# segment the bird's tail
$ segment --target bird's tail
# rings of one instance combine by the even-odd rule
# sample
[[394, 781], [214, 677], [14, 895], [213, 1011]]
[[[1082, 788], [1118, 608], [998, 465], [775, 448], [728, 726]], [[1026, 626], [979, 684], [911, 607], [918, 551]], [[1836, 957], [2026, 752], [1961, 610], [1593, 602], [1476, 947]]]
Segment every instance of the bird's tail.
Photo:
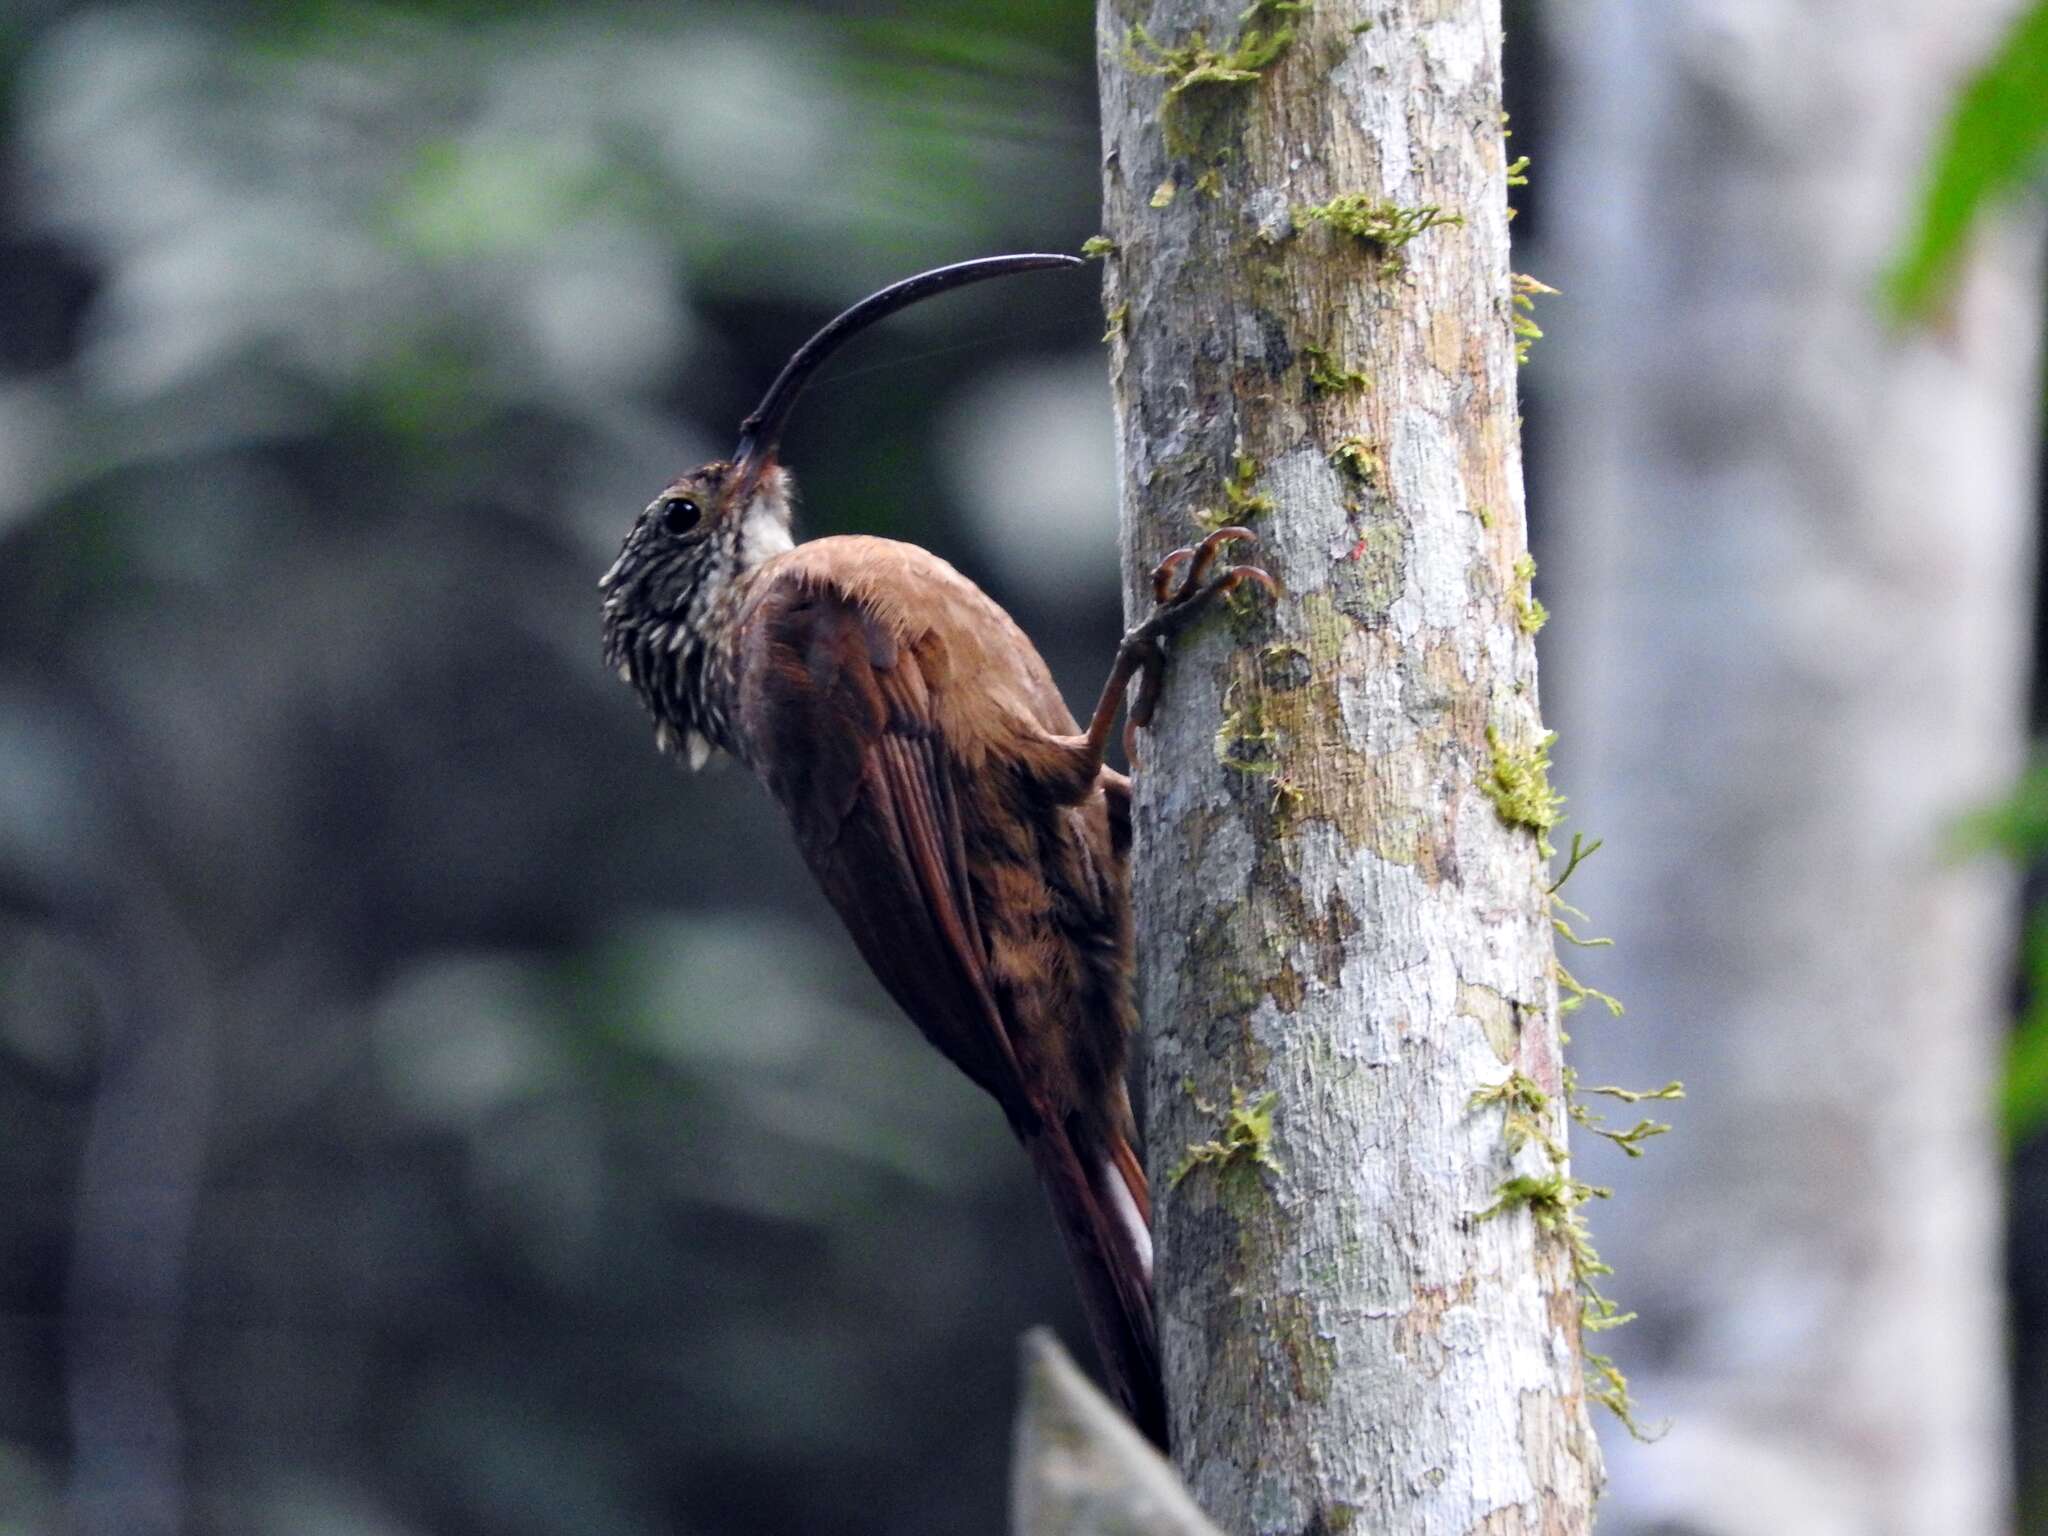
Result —
[[1111, 1130], [1108, 1147], [1096, 1147], [1076, 1138], [1071, 1127], [1045, 1125], [1024, 1140], [1051, 1203], [1074, 1270], [1097, 1349], [1113, 1389], [1137, 1426], [1163, 1450], [1167, 1445], [1166, 1415], [1151, 1290], [1152, 1251], [1149, 1230], [1149, 1193], [1142, 1167], [1127, 1138]]

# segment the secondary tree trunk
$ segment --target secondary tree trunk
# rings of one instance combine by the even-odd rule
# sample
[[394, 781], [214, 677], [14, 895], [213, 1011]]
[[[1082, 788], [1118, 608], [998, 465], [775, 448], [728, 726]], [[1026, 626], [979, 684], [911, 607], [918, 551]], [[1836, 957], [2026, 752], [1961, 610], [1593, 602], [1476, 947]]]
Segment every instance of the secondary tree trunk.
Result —
[[1681, 1074], [1698, 1088], [1669, 1145], [1621, 1180], [1603, 1244], [1646, 1322], [1616, 1339], [1651, 1415], [1673, 1422], [1666, 1441], [1619, 1458], [1603, 1531], [1788, 1531], [1987, 1535], [2008, 1523], [1992, 1073], [2005, 1020], [2014, 913], [2009, 880], [1944, 854], [1951, 818], [2007, 785], [2022, 756], [2041, 286], [2032, 242], [1988, 229], [1951, 300], [1926, 328], [1892, 329], [1876, 309], [1878, 277], [1905, 234], [1940, 111], [2016, 9], [2004, 0], [1728, 6], [1719, 0], [1579, 0], [1545, 10], [1554, 45], [1557, 151], [1537, 157], [1547, 244], [1536, 269], [1566, 292], [1546, 306], [1546, 507], [1555, 509], [1556, 624], [1545, 636], [1575, 812], [1608, 843], [1573, 891], [1619, 941], [1601, 965], [1631, 1017], [1582, 1034], [1588, 1075]]
[[[1583, 1531], [1599, 1472], [1582, 1390], [1573, 1263], [1556, 1226], [1570, 1195], [1541, 1136], [1511, 1151], [1502, 1104], [1473, 1106], [1474, 1093], [1525, 1078], [1522, 1115], [1560, 1144], [1555, 974], [1534, 774], [1542, 743], [1526, 590], [1496, 0], [1286, 5], [1225, 0], [1106, 1], [1100, 13], [1108, 288], [1122, 472], [1127, 605], [1134, 618], [1150, 606], [1149, 566], [1217, 522], [1252, 522], [1287, 593], [1270, 617], [1259, 600], [1180, 645], [1137, 780], [1135, 873], [1162, 1339], [1177, 1461], [1199, 1503], [1233, 1533]], [[1513, 1175], [1553, 1193], [1480, 1220]]]

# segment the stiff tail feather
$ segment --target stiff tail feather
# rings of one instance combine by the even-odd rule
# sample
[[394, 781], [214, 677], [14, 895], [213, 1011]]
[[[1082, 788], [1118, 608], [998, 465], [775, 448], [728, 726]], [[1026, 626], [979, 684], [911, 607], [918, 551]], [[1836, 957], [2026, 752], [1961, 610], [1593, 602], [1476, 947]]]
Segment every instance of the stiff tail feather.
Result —
[[1116, 1395], [1142, 1432], [1164, 1450], [1167, 1446], [1167, 1423], [1152, 1302], [1148, 1190], [1136, 1154], [1124, 1137], [1102, 1150], [1078, 1148], [1066, 1128], [1047, 1126], [1026, 1138], [1026, 1145], [1050, 1201], [1073, 1268], [1099, 1356]]

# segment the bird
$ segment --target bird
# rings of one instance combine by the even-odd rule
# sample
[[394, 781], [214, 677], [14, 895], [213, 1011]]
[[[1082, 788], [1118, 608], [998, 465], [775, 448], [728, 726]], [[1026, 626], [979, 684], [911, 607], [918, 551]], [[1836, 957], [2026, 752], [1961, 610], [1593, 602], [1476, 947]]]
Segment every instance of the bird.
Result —
[[1132, 1421], [1164, 1449], [1168, 1427], [1151, 1291], [1150, 1198], [1124, 1075], [1135, 1019], [1129, 882], [1131, 780], [1104, 761], [1119, 708], [1136, 679], [1124, 737], [1128, 756], [1157, 704], [1170, 640], [1220, 599], [1246, 583], [1278, 591], [1265, 570], [1223, 560], [1228, 547], [1257, 543], [1245, 528], [1227, 527], [1165, 557], [1153, 573], [1153, 611], [1124, 637], [1086, 730], [1070, 714], [1039, 652], [1005, 610], [945, 560], [913, 544], [857, 534], [793, 540], [794, 481], [777, 452], [792, 406], [821, 363], [846, 340], [902, 307], [987, 278], [1082, 263], [1067, 255], [1025, 253], [954, 263], [890, 284], [836, 317], [793, 354], [742, 428], [734, 454], [679, 475], [634, 519], [617, 560], [601, 579], [604, 659], [653, 715], [657, 745], [697, 769], [721, 752], [750, 768], [784, 812], [809, 869], [884, 988], [930, 1041], [999, 1105], [1047, 1193], [1107, 1378]]

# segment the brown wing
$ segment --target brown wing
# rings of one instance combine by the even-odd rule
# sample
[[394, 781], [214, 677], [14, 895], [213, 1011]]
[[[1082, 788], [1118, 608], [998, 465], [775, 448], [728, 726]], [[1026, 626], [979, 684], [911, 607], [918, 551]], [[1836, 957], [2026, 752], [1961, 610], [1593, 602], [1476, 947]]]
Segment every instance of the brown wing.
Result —
[[[998, 998], [978, 920], [963, 827], [963, 786], [940, 723], [948, 713], [936, 690], [951, 657], [907, 643], [902, 617], [793, 562], [752, 600], [744, 617], [738, 705], [740, 736], [753, 766], [788, 814], [807, 862], [869, 964], [927, 1038], [1002, 1105], [1040, 1174], [1076, 1272], [1090, 1326], [1116, 1391], [1143, 1430], [1164, 1447], [1167, 1431], [1150, 1297], [1145, 1183], [1137, 1158], [1111, 1117], [1101, 1125], [1047, 1099], [1043, 1081], [1024, 1070]], [[1046, 1045], [1030, 1053], [1042, 1075]], [[1130, 1196], [1121, 1210], [1111, 1184]]]
[[737, 722], [757, 771], [786, 812], [814, 875], [884, 986], [937, 1047], [1001, 1104], [1021, 1135], [1036, 1127], [1043, 1107], [1031, 1102], [991, 982], [968, 874], [956, 780], [936, 729], [931, 684], [917, 656], [880, 617], [832, 587], [793, 576], [781, 579], [749, 606]]

